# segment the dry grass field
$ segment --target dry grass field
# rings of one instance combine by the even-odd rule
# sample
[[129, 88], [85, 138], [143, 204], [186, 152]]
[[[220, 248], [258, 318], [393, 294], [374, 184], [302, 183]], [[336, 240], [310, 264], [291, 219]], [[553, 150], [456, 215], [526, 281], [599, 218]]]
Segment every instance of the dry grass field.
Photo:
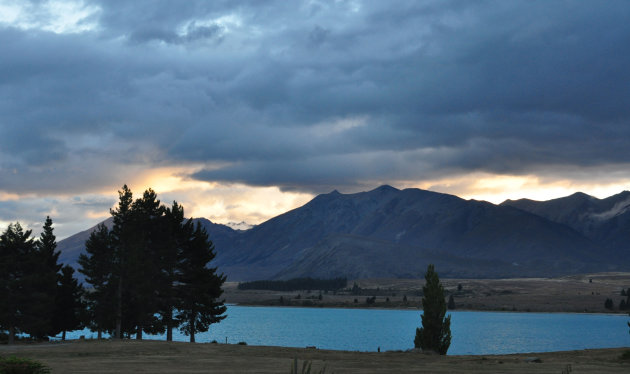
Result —
[[441, 356], [410, 352], [369, 353], [274, 347], [215, 344], [201, 344], [149, 341], [75, 341], [65, 343], [0, 346], [0, 356], [13, 355], [35, 359], [49, 366], [53, 374], [64, 373], [289, 373], [292, 362], [296, 357], [301, 365], [304, 360], [311, 360], [314, 374], [324, 367], [327, 373], [530, 373], [545, 373], [562, 374], [570, 368], [572, 373], [630, 373], [630, 360], [619, 359], [625, 349], [609, 349], [510, 355], [462, 356]]
[[[552, 278], [490, 279], [441, 279], [447, 293], [453, 294], [457, 308], [463, 310], [493, 310], [546, 312], [611, 313], [603, 305], [607, 298], [613, 299], [616, 313], [621, 299], [621, 290], [630, 288], [630, 273], [598, 273]], [[245, 305], [280, 305], [280, 297], [284, 305], [303, 306], [368, 307], [365, 301], [367, 297], [376, 296], [376, 303], [370, 307], [389, 308], [418, 308], [421, 304], [420, 293], [424, 280], [412, 279], [367, 279], [348, 281], [350, 288], [355, 282], [362, 288], [361, 295], [354, 295], [349, 292], [343, 292], [323, 294], [320, 301], [318, 290], [307, 293], [303, 291], [289, 292], [263, 291], [239, 291], [235, 282], [225, 284], [227, 302]], [[406, 295], [407, 303], [402, 301]], [[458, 285], [462, 286], [459, 292]]]

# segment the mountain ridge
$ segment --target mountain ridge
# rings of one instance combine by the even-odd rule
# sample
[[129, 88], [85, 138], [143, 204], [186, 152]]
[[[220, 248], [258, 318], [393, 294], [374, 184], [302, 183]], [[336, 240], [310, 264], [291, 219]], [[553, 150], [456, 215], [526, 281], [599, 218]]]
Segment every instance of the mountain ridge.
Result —
[[[207, 230], [217, 249], [217, 255], [214, 264], [232, 280], [279, 279], [301, 276], [391, 277], [419, 277], [429, 261], [437, 264], [441, 274], [456, 277], [478, 278], [551, 276], [593, 271], [605, 271], [625, 269], [617, 259], [627, 255], [630, 251], [618, 234], [625, 228], [630, 228], [630, 208], [623, 205], [625, 198], [630, 199], [630, 192], [625, 191], [606, 199], [597, 199], [584, 194], [577, 194], [543, 203], [525, 199], [509, 200], [497, 205], [485, 201], [465, 200], [457, 196], [412, 188], [400, 190], [386, 184], [370, 191], [342, 195], [336, 190], [315, 197], [304, 205], [279, 215], [247, 230], [238, 230], [200, 218], [196, 218]], [[583, 220], [576, 218], [580, 213], [599, 214], [612, 211], [616, 206], [621, 216], [603, 217], [596, 236], [584, 229]], [[59, 242], [62, 252], [68, 251], [68, 243], [74, 243], [73, 250], [61, 257], [70, 260], [76, 255], [82, 235], [87, 239], [87, 230]], [[615, 243], [602, 244], [601, 239], [616, 239]], [[627, 221], [614, 221], [627, 214]]]

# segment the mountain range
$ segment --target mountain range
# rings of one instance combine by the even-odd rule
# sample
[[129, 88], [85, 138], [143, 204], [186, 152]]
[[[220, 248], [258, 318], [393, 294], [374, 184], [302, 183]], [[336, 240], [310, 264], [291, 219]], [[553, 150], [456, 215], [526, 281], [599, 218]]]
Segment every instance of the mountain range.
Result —
[[[467, 200], [451, 195], [417, 189], [398, 189], [385, 185], [370, 191], [344, 195], [336, 191], [318, 196], [306, 204], [246, 230], [237, 230], [199, 217], [215, 245], [217, 256], [214, 263], [232, 281], [267, 279], [283, 279], [307, 276], [323, 278], [337, 277], [358, 278], [420, 278], [429, 263], [434, 263], [441, 277], [480, 278], [521, 277], [544, 277], [589, 272], [630, 270], [630, 192], [625, 191], [605, 199], [599, 199], [580, 193], [563, 198], [546, 201], [508, 200], [498, 205], [483, 201]], [[92, 228], [72, 236], [59, 242], [62, 262], [74, 265]], [[104, 223], [111, 225], [111, 219]]]

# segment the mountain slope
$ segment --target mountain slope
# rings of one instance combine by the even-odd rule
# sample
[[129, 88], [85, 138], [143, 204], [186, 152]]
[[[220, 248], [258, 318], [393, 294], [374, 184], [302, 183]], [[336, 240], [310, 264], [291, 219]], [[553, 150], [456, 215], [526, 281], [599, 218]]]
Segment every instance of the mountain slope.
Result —
[[[244, 280], [325, 274], [363, 276], [386, 276], [402, 277], [420, 273], [428, 258], [435, 262], [443, 258], [441, 272], [455, 275], [480, 277], [491, 276], [530, 276], [551, 275], [609, 269], [597, 256], [598, 246], [589, 239], [567, 226], [515, 208], [476, 201], [467, 201], [454, 196], [415, 189], [398, 190], [387, 185], [368, 192], [344, 195], [334, 191], [330, 194], [320, 195], [304, 206], [270, 220], [242, 234], [226, 256], [219, 255], [222, 267], [233, 279]], [[391, 263], [385, 273], [379, 267], [384, 261], [405, 264], [400, 266]], [[495, 262], [493, 266], [483, 266], [479, 263]]]
[[630, 253], [630, 191], [625, 191], [604, 199], [600, 199], [581, 193], [577, 193], [566, 197], [545, 201], [535, 201], [526, 199], [514, 200], [507, 200], [500, 205], [504, 206], [511, 206], [546, 218], [552, 221], [566, 225], [574, 229], [598, 244], [605, 251], [605, 255], [618, 260], [626, 259]]
[[[604, 253], [600, 237], [619, 238], [627, 226], [622, 197], [597, 201], [585, 195], [573, 195], [551, 207], [527, 200], [496, 205], [481, 201], [465, 200], [451, 195], [415, 189], [399, 190], [390, 186], [382, 186], [371, 191], [352, 194], [342, 194], [336, 191], [318, 196], [303, 206], [273, 218], [248, 230], [236, 230], [201, 218], [197, 220], [204, 225], [215, 245], [217, 254], [214, 264], [233, 281], [311, 276], [382, 277], [420, 277], [428, 262], [436, 264], [443, 276], [460, 277], [505, 277], [550, 276], [582, 272], [630, 269], [630, 263], [613, 260]], [[89, 230], [60, 242], [65, 258], [78, 257], [79, 245], [89, 234]], [[597, 229], [598, 235], [589, 235], [580, 214], [606, 218]], [[613, 244], [607, 243], [606, 252]], [[620, 214], [614, 215], [615, 208]]]

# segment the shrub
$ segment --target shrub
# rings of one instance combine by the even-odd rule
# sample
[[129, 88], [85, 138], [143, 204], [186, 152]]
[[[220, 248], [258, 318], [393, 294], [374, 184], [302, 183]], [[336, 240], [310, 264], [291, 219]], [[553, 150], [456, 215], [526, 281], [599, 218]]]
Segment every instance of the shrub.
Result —
[[5, 358], [0, 358], [0, 374], [47, 374], [51, 372], [48, 367], [36, 361], [29, 359], [24, 358], [20, 358], [13, 356]]
[[627, 350], [623, 352], [620, 357], [621, 360], [626, 360], [630, 361], [630, 350]]
[[236, 344], [241, 345], [246, 345], [248, 344], [244, 341], [240, 341], [242, 342], [239, 342]]

